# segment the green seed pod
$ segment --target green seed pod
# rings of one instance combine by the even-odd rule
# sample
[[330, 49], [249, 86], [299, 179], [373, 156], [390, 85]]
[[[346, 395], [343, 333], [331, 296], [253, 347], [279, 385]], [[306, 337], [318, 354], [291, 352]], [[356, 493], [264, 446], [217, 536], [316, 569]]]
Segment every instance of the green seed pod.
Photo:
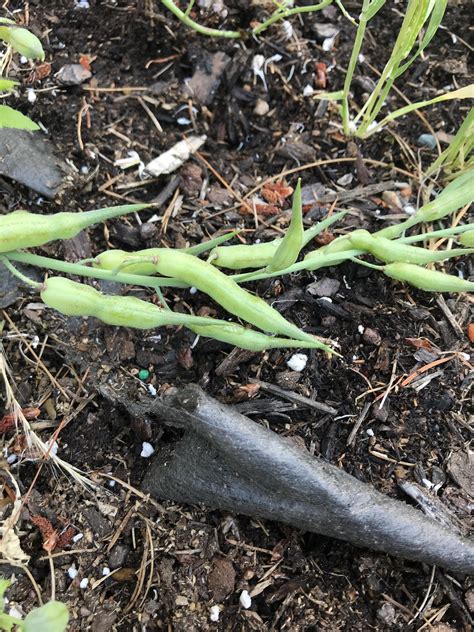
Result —
[[466, 254], [470, 254], [474, 251], [463, 249], [455, 249], [444, 251], [432, 251], [422, 248], [404, 244], [371, 234], [365, 230], [355, 230], [349, 236], [349, 240], [354, 248], [360, 249], [369, 252], [379, 259], [388, 263], [394, 262], [409, 263], [422, 265], [437, 261], [444, 260], [457, 256], [461, 256]]
[[194, 326], [190, 328], [194, 333], [221, 341], [243, 349], [257, 352], [277, 348], [321, 348], [321, 344], [317, 341], [313, 342], [274, 337], [246, 328], [234, 323], [229, 323], [225, 326]]
[[113, 296], [103, 294], [91, 287], [62, 277], [51, 277], [44, 283], [41, 295], [43, 303], [67, 316], [94, 317], [109, 325], [129, 327], [139, 329], [151, 329], [168, 325], [185, 326], [197, 334], [216, 339], [229, 344], [253, 351], [260, 351], [272, 348], [321, 348], [321, 344], [318, 340], [302, 341], [292, 339], [274, 338], [227, 321], [178, 313], [163, 309], [135, 297]]
[[415, 265], [407, 263], [393, 263], [384, 267], [383, 271], [388, 276], [397, 280], [406, 282], [413, 286], [426, 291], [437, 292], [470, 292], [474, 291], [474, 282], [463, 279], [437, 271], [431, 270]]
[[146, 276], [150, 276], [156, 274], [156, 266], [152, 261], [164, 249], [158, 248], [149, 248], [131, 253], [118, 249], [105, 251], [96, 257], [93, 262], [93, 267], [99, 268], [105, 270], [119, 270], [129, 274], [133, 274]]
[[[353, 251], [354, 247], [349, 240], [348, 236], [344, 235], [335, 239], [327, 245], [310, 252], [304, 257], [304, 261], [307, 265], [305, 269], [310, 270], [319, 269], [317, 268], [325, 267], [326, 255], [332, 255], [340, 252], [344, 253], [348, 251]], [[341, 259], [333, 261], [328, 260], [327, 266], [334, 266], [338, 265], [347, 259], [347, 256], [342, 256]]]
[[303, 226], [301, 191], [301, 179], [299, 179], [294, 193], [292, 209], [292, 213], [290, 225], [285, 235], [278, 246], [276, 251], [267, 267], [269, 272], [285, 269], [295, 263], [303, 246], [304, 231]]
[[[212, 265], [194, 256], [178, 250], [166, 249], [154, 249], [154, 255], [149, 262], [153, 264], [157, 273], [170, 277], [179, 279], [204, 292], [212, 298], [230, 313], [265, 331], [286, 336], [299, 340], [315, 342], [315, 337], [305, 333], [288, 321], [262, 299], [247, 292], [234, 281]], [[96, 258], [96, 265], [100, 267], [111, 264], [103, 253]], [[320, 343], [320, 347], [326, 351], [331, 351], [329, 347]]]
[[27, 29], [15, 26], [2, 26], [0, 29], [0, 39], [2, 39], [14, 49], [15, 51], [29, 59], [35, 59], [37, 58], [43, 61], [45, 57], [44, 51], [41, 42], [34, 34], [27, 30]]
[[459, 242], [464, 246], [470, 247], [474, 247], [474, 230], [470, 230], [462, 234], [459, 238]]
[[[216, 266], [234, 270], [253, 268], [264, 268], [270, 263], [281, 243], [283, 239], [279, 238], [272, 241], [263, 243], [246, 245], [238, 245], [221, 247], [217, 247], [212, 250], [212, 258], [211, 263]], [[341, 211], [319, 222], [304, 232], [302, 246], [306, 246], [314, 238], [333, 224], [341, 219], [346, 215], [346, 211]], [[191, 254], [198, 254], [195, 251]]]
[[148, 302], [135, 297], [107, 295], [101, 293], [93, 287], [78, 283], [63, 277], [51, 277], [46, 280], [41, 291], [41, 299], [48, 306], [67, 316], [94, 317], [109, 325], [129, 327], [139, 329], [149, 329], [167, 325], [188, 326], [229, 326], [227, 321], [178, 313], [158, 307]]
[[85, 228], [93, 224], [115, 217], [147, 208], [148, 204], [133, 204], [110, 208], [99, 209], [82, 213], [62, 212], [51, 215], [39, 215], [23, 210], [19, 210], [0, 217], [0, 253], [26, 248], [40, 246], [54, 240], [72, 238]]

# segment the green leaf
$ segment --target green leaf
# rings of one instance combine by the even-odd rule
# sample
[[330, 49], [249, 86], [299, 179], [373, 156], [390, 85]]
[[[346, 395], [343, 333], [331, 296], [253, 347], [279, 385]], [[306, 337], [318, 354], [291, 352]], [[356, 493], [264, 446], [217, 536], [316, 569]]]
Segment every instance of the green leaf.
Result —
[[14, 20], [8, 19], [9, 18], [0, 17], [0, 24], [15, 24]]
[[312, 95], [314, 99], [315, 98], [325, 100], [341, 100], [344, 98], [344, 94], [343, 90], [339, 90], [341, 91], [337, 91], [325, 93], [320, 93]]
[[26, 116], [11, 107], [4, 105], [0, 105], [0, 128], [11, 128], [28, 130], [33, 131], [39, 129], [39, 126]]
[[41, 607], [33, 610], [27, 615], [22, 624], [23, 632], [65, 632], [69, 619], [69, 614], [67, 608], [63, 603], [56, 601], [51, 601]]
[[464, 87], [441, 95], [432, 99], [411, 104], [401, 108], [387, 115], [384, 120], [379, 123], [379, 127], [383, 125], [387, 122], [395, 119], [414, 110], [423, 108], [446, 100], [461, 99], [470, 99], [474, 98], [474, 84], [469, 85]]
[[13, 87], [19, 83], [17, 82], [12, 80], [4, 79], [0, 79], [0, 91], [8, 91]]
[[11, 581], [4, 578], [0, 578], [0, 610], [3, 611], [4, 607], [4, 594], [5, 592], [11, 584]]
[[385, 3], [385, 0], [373, 0], [375, 1], [371, 2], [367, 9], [365, 13], [365, 18], [367, 21], [371, 20], [382, 7]]
[[2, 39], [8, 44], [17, 52], [31, 59], [37, 58], [44, 61], [45, 55], [40, 41], [35, 35], [29, 31], [27, 29], [15, 26], [0, 27], [0, 39]]

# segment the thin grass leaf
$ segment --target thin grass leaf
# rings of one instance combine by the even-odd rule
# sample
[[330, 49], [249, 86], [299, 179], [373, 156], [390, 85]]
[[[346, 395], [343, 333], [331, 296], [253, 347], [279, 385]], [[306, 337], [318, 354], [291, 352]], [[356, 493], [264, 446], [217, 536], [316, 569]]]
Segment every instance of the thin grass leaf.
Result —
[[410, 104], [399, 109], [389, 114], [380, 122], [369, 130], [361, 137], [366, 138], [380, 130], [383, 126], [396, 119], [415, 110], [430, 106], [444, 101], [456, 99], [470, 99], [474, 98], [474, 84], [469, 84], [471, 85], [444, 94], [429, 100]]
[[339, 101], [343, 99], [344, 97], [344, 93], [343, 89], [338, 91], [331, 92], [325, 93], [319, 93], [312, 95], [313, 98], [323, 100], [328, 100]]
[[462, 169], [470, 154], [474, 148], [474, 106], [468, 113], [459, 129], [446, 150], [438, 157], [427, 171], [428, 176], [442, 167], [451, 170], [457, 167]]
[[371, 20], [379, 11], [384, 5], [386, 1], [387, 0], [373, 0], [369, 5], [368, 9], [364, 12], [364, 16], [367, 21]]
[[447, 0], [435, 0], [431, 8], [430, 20], [421, 42], [418, 48], [409, 61], [399, 67], [396, 72], [396, 77], [398, 77], [404, 73], [408, 68], [421, 54], [429, 44], [437, 32], [445, 13], [447, 5]]

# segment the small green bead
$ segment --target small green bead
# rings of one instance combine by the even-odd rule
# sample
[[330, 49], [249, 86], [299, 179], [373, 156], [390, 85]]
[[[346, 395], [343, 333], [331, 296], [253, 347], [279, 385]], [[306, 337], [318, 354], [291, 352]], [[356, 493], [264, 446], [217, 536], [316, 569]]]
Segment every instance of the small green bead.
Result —
[[148, 370], [144, 369], [143, 369], [139, 371], [138, 375], [139, 379], [143, 381], [149, 378], [150, 373]]

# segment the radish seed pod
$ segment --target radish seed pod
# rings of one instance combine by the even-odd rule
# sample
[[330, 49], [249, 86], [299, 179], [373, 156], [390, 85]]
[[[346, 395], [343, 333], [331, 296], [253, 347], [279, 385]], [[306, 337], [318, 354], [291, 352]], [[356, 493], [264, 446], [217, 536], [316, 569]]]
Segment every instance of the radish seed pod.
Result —
[[[162, 275], [180, 279], [203, 292], [212, 298], [230, 313], [265, 331], [313, 343], [318, 342], [315, 337], [305, 333], [288, 321], [262, 299], [249, 293], [214, 266], [194, 256], [180, 251], [168, 249], [155, 249], [155, 255], [150, 262], [155, 266], [155, 271]], [[98, 256], [94, 265], [101, 268], [111, 269], [110, 255], [106, 252]], [[321, 342], [320, 348], [331, 353], [331, 348]], [[135, 265], [131, 257], [129, 265]]]
[[266, 349], [291, 347], [306, 348], [320, 348], [319, 342], [299, 341], [291, 339], [276, 338], [245, 328], [238, 324], [210, 318], [177, 313], [163, 309], [135, 297], [105, 295], [90, 286], [75, 282], [63, 277], [52, 277], [46, 280], [41, 291], [41, 298], [45, 304], [67, 316], [94, 317], [107, 324], [117, 326], [124, 326], [139, 329], [150, 329], [170, 325], [184, 326], [197, 334], [219, 340], [252, 351], [262, 351]]
[[383, 268], [384, 273], [388, 276], [397, 280], [406, 282], [413, 286], [425, 291], [438, 292], [470, 292], [474, 291], [474, 282], [441, 272], [424, 268], [410, 263], [391, 263]]
[[62, 212], [51, 215], [41, 215], [22, 210], [15, 211], [6, 215], [0, 216], [0, 253], [26, 248], [40, 246], [55, 240], [72, 238], [82, 230], [93, 224], [125, 214], [138, 211], [148, 207], [148, 204], [134, 204], [94, 210], [82, 213]]
[[379, 259], [388, 263], [398, 262], [403, 263], [410, 263], [418, 265], [424, 265], [429, 263], [467, 254], [472, 254], [474, 250], [466, 249], [456, 249], [440, 251], [434, 251], [401, 243], [371, 234], [365, 230], [355, 230], [348, 237], [350, 242], [354, 248], [364, 250], [370, 253]]

